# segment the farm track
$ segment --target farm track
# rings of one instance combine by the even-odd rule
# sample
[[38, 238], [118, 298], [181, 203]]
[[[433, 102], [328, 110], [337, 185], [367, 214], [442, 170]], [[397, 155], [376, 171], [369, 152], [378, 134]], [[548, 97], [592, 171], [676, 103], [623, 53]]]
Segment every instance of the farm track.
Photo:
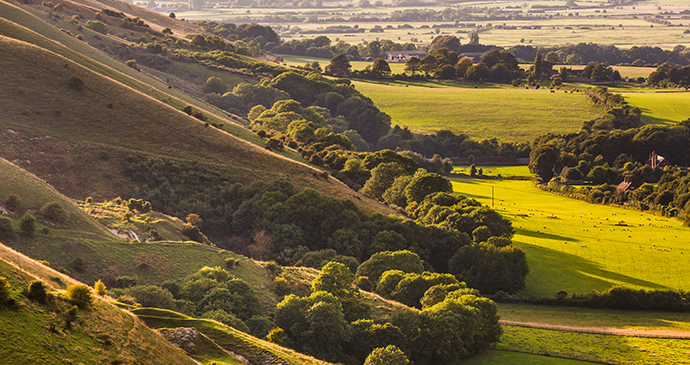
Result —
[[690, 332], [679, 331], [659, 330], [650, 331], [646, 330], [625, 329], [615, 328], [562, 326], [528, 322], [520, 322], [500, 320], [501, 325], [541, 329], [568, 332], [575, 332], [610, 335], [636, 337], [672, 339], [690, 339]]

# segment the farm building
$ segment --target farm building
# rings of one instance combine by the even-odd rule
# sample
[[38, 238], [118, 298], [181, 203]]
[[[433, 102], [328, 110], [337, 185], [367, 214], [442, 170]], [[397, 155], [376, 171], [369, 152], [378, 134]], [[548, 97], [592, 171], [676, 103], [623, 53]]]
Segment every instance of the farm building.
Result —
[[622, 194], [626, 191], [633, 191], [643, 184], [639, 182], [633, 182], [632, 178], [629, 176], [624, 177], [624, 181], [619, 184], [616, 188], [614, 192], [614, 195], [618, 195]]
[[653, 168], [660, 167], [658, 168], [663, 168], [669, 166], [671, 166], [671, 163], [666, 159], [663, 156], [657, 155], [655, 151], [654, 151], [649, 155], [649, 159], [646, 162], [646, 164]]
[[413, 57], [421, 59], [428, 54], [424, 51], [390, 51], [384, 53], [384, 60], [388, 62], [405, 62]]
[[460, 59], [464, 57], [468, 57], [469, 58], [475, 63], [477, 63], [481, 61], [481, 57], [487, 52], [463, 52], [458, 55], [458, 59]]

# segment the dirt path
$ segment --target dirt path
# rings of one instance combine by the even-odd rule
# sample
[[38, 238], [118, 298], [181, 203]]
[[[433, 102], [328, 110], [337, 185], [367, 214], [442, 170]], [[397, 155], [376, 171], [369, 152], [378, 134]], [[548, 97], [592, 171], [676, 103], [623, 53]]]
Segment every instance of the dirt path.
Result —
[[499, 320], [500, 324], [505, 325], [541, 329], [571, 332], [576, 332], [596, 334], [614, 335], [621, 336], [676, 339], [690, 339], [690, 332], [663, 330], [646, 330], [626, 329], [614, 328], [592, 327], [584, 327], [562, 326], [539, 323], [521, 322]]

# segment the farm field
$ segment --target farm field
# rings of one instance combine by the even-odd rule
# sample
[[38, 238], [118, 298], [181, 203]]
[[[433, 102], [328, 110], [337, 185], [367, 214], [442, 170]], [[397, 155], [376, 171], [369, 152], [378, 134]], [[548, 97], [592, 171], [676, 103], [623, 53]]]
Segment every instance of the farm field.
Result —
[[[390, 115], [394, 125], [409, 126], [413, 131], [428, 133], [443, 129], [449, 129], [454, 132], [466, 134], [477, 139], [497, 138], [501, 141], [531, 142], [534, 138], [547, 132], [558, 133], [569, 133], [579, 130], [583, 122], [601, 115], [601, 110], [593, 106], [589, 99], [581, 94], [560, 92], [552, 93], [547, 90], [538, 90], [488, 85], [477, 85], [477, 89], [473, 88], [474, 84], [462, 83], [423, 83], [412, 84], [401, 82], [372, 82], [354, 81], [356, 88], [372, 100], [383, 111]], [[406, 87], [402, 93], [401, 87]]]
[[626, 92], [622, 93], [628, 103], [633, 106], [638, 107], [642, 110], [642, 118], [646, 123], [651, 124], [671, 125], [690, 118], [690, 92], [680, 91], [676, 90], [672, 91], [660, 91], [635, 92]]
[[678, 221], [645, 213], [608, 206], [592, 204], [541, 191], [533, 186], [531, 181], [466, 179], [452, 178], [454, 192], [476, 199], [491, 206], [492, 188], [495, 196], [495, 209], [512, 221], [515, 232], [513, 243], [526, 252], [530, 272], [527, 276], [525, 294], [542, 297], [554, 297], [558, 291], [563, 290], [570, 294], [585, 294], [594, 290], [603, 291], [615, 285], [646, 289], [690, 289], [690, 273], [685, 269], [690, 263], [690, 247], [686, 240], [690, 230]]
[[594, 327], [641, 330], [648, 331], [681, 331], [686, 332], [690, 331], [690, 314], [678, 312], [656, 312], [582, 308], [570, 307], [543, 306], [520, 304], [497, 303], [501, 319], [511, 321], [575, 327]]
[[690, 341], [677, 339], [666, 339], [620, 336], [568, 332], [509, 326], [503, 326], [504, 332], [500, 342], [495, 346], [499, 350], [507, 350], [546, 355], [557, 357], [567, 357], [580, 360], [618, 364], [657, 364], [661, 365], [672, 364], [690, 364]]
[[511, 351], [499, 350], [489, 350], [481, 354], [462, 361], [462, 365], [491, 365], [500, 364], [523, 365], [579, 365], [596, 364], [594, 363], [576, 360], [529, 354]]
[[[654, 15], [670, 11], [677, 13], [689, 8], [687, 3], [672, 3], [661, 9], [655, 4], [628, 6], [602, 10], [597, 3], [592, 3], [592, 8], [569, 10], [545, 10], [542, 18], [532, 19], [500, 20], [500, 24], [509, 29], [493, 28], [481, 31], [480, 42], [487, 45], [510, 46], [521, 44], [536, 46], [548, 46], [584, 43], [612, 44], [622, 48], [645, 45], [671, 49], [677, 45], [690, 45], [690, 38], [683, 33], [685, 28], [678, 26], [685, 21], [678, 15], [668, 19], [675, 27], [651, 24], [643, 19], [645, 15]], [[209, 20], [243, 23], [255, 22], [282, 27], [281, 36], [286, 39], [325, 35], [334, 40], [338, 39], [354, 44], [381, 39], [389, 39], [399, 42], [412, 42], [419, 45], [428, 44], [437, 35], [434, 30], [421, 26], [432, 26], [435, 22], [393, 21], [385, 19], [394, 11], [403, 11], [416, 8], [390, 6], [361, 8], [339, 7], [335, 4], [328, 4], [328, 8], [218, 8], [175, 13], [179, 17], [192, 21]], [[482, 1], [465, 3], [461, 5], [505, 9], [509, 6], [520, 8], [523, 15], [536, 5], [554, 6], [554, 2], [530, 2], [529, 6], [518, 2], [495, 3]], [[451, 34], [461, 37], [461, 42], [467, 43], [467, 33], [474, 31], [477, 26], [495, 25], [498, 21], [480, 20], [459, 28], [440, 26], [438, 35]], [[357, 25], [366, 32], [348, 34], [328, 32], [325, 27], [338, 24]], [[354, 16], [382, 18], [369, 21], [348, 21]], [[376, 25], [386, 28], [383, 32], [369, 32]], [[426, 6], [423, 8], [441, 11], [446, 6]], [[404, 24], [412, 25], [413, 29], [402, 29], [397, 27]], [[341, 21], [323, 21], [334, 17], [340, 17]], [[279, 15], [289, 13], [292, 19]], [[473, 15], [482, 16], [486, 13], [478, 12]], [[568, 13], [577, 15], [568, 17]], [[296, 33], [294, 27], [299, 27]]]
[[[483, 171], [483, 175], [490, 176], [496, 176], [500, 175], [505, 178], [514, 177], [531, 177], [532, 175], [529, 171], [529, 166], [523, 165], [521, 166], [482, 166]], [[470, 174], [470, 166], [462, 166], [460, 167], [455, 167], [452, 172], [455, 173]]]

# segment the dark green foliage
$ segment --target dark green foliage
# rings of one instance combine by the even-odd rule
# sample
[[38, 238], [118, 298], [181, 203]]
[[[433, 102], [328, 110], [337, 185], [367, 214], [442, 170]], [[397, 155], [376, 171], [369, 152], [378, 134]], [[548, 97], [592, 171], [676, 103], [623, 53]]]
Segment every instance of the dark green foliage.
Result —
[[34, 280], [30, 282], [26, 292], [26, 297], [30, 299], [39, 303], [44, 304], [46, 301], [48, 295], [46, 286], [42, 281]]
[[393, 345], [390, 345], [384, 348], [375, 348], [371, 353], [365, 360], [364, 365], [407, 365], [409, 361], [403, 352], [397, 347]]
[[69, 285], [66, 290], [66, 299], [76, 306], [80, 308], [84, 308], [89, 307], [92, 303], [94, 299], [92, 295], [89, 287], [85, 285]]
[[316, 277], [312, 283], [312, 291], [324, 291], [330, 293], [339, 298], [353, 298], [357, 293], [352, 283], [354, 280], [354, 276], [350, 270], [343, 264], [336, 262], [330, 262], [322, 268], [321, 273]]
[[249, 285], [243, 280], [234, 278], [234, 276], [225, 270], [219, 267], [204, 267], [196, 273], [188, 276], [183, 283], [180, 294], [183, 299], [191, 301], [195, 307], [195, 312], [199, 315], [209, 311], [219, 310], [223, 310], [234, 315], [243, 320], [246, 320], [253, 316], [261, 313], [261, 308], [258, 299]]
[[366, 261], [361, 264], [357, 269], [356, 276], [359, 277], [364, 276], [368, 277], [372, 284], [377, 284], [383, 273], [390, 270], [400, 270], [405, 273], [414, 273], [421, 274], [424, 269], [423, 263], [417, 254], [407, 250], [401, 251], [390, 251], [380, 252], [373, 255]]
[[480, 243], [462, 247], [454, 254], [449, 263], [449, 271], [460, 280], [465, 282], [469, 287], [474, 288], [485, 294], [492, 294], [498, 291], [514, 292], [524, 288], [525, 284], [525, 278], [529, 270], [527, 264], [525, 254], [522, 250], [512, 246], [498, 247], [485, 243]]
[[25, 237], [33, 237], [36, 229], [36, 218], [31, 214], [27, 212], [21, 217], [20, 224], [20, 229], [22, 233]]
[[81, 257], [78, 257], [72, 260], [70, 265], [75, 271], [79, 273], [83, 273], [86, 269], [87, 268], [87, 264], [85, 260]]
[[135, 277], [125, 276], [119, 276], [115, 279], [115, 283], [114, 287], [117, 288], [128, 288], [134, 286], [136, 286], [138, 282], [138, 277], [134, 276]]
[[154, 307], [175, 310], [177, 309], [174, 298], [170, 291], [154, 285], [143, 285], [131, 287], [127, 290], [127, 294], [135, 298], [138, 303], [145, 307]]
[[406, 170], [396, 162], [386, 162], [379, 164], [371, 170], [371, 177], [366, 182], [363, 188], [359, 192], [368, 197], [381, 200], [384, 192], [391, 187], [396, 179], [401, 176], [407, 174]]
[[338, 54], [340, 55], [335, 56], [325, 68], [325, 74], [340, 77], [349, 76], [351, 73], [351, 66], [349, 61], [347, 57], [342, 54]]
[[255, 315], [245, 321], [249, 329], [249, 333], [253, 336], [259, 338], [265, 338], [268, 334], [276, 325], [269, 319], [265, 317], [259, 315]]
[[133, 198], [128, 201], [126, 205], [127, 205], [128, 210], [142, 214], [150, 212], [152, 210], [151, 203], [142, 199], [135, 199]]
[[449, 285], [458, 285], [464, 289], [464, 284], [461, 285], [453, 275], [449, 274], [442, 274], [425, 272], [420, 275], [414, 273], [406, 274], [397, 284], [394, 291], [391, 293], [391, 297], [402, 303], [412, 307], [422, 307], [420, 300], [428, 289], [438, 284]]
[[435, 173], [427, 173], [425, 174], [419, 174], [415, 175], [405, 189], [405, 196], [407, 197], [408, 203], [413, 202], [422, 202], [426, 196], [432, 194], [440, 192], [451, 193], [452, 191], [452, 185], [448, 179]]
[[222, 79], [218, 77], [210, 77], [206, 82], [202, 88], [202, 94], [208, 94], [213, 93], [222, 95], [228, 91], [228, 86], [224, 83]]
[[7, 209], [14, 212], [17, 212], [19, 208], [22, 201], [21, 198], [16, 195], [12, 194], [11, 193], [5, 201], [4, 204]]
[[234, 328], [246, 333], [250, 333], [249, 327], [241, 320], [232, 314], [227, 312], [222, 309], [219, 309], [206, 312], [202, 316], [202, 318], [212, 319]]
[[41, 215], [45, 218], [52, 221], [59, 223], [65, 223], [69, 220], [69, 215], [65, 209], [64, 209], [60, 203], [56, 202], [50, 202], [43, 205], [40, 210]]
[[108, 30], [108, 28], [106, 24], [100, 21], [96, 20], [90, 20], [85, 23], [85, 27], [95, 31], [103, 34], [107, 34]]
[[0, 216], [0, 237], [5, 238], [11, 238], [13, 237], [15, 232], [14, 229], [12, 221], [10, 218], [4, 216]]
[[0, 276], [0, 304], [5, 304], [9, 302], [11, 298], [10, 293], [10, 289], [11, 285], [10, 284], [6, 279], [5, 277]]
[[371, 171], [375, 168], [384, 163], [395, 163], [408, 174], [411, 175], [417, 171], [418, 165], [413, 159], [402, 155], [390, 150], [381, 150], [367, 155], [363, 161], [365, 168]]

